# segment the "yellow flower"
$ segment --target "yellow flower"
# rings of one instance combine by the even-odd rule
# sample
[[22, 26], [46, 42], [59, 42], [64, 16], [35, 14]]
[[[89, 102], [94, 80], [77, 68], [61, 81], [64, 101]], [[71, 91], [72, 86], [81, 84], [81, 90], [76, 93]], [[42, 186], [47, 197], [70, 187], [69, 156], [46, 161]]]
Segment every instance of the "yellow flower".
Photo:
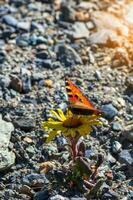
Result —
[[67, 137], [77, 137], [77, 133], [79, 137], [81, 136], [85, 136], [91, 132], [92, 130], [92, 126], [95, 125], [101, 125], [102, 123], [98, 120], [100, 116], [93, 115], [89, 116], [81, 115], [74, 115], [69, 109], [65, 115], [61, 109], [57, 109], [57, 111], [51, 111], [53, 116], [53, 118], [49, 118], [48, 121], [46, 121], [42, 122], [42, 128], [46, 130], [49, 130], [49, 136], [46, 141], [47, 142], [51, 141], [55, 136], [61, 133], [62, 133]]

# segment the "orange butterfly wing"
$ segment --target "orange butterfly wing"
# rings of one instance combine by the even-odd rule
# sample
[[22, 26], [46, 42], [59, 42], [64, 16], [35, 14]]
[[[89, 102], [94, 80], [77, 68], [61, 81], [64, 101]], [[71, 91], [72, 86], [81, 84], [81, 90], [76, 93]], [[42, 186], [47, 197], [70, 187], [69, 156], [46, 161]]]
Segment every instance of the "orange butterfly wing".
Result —
[[85, 96], [81, 91], [71, 80], [67, 79], [66, 80], [66, 88], [68, 95], [69, 102], [70, 104], [69, 106], [73, 113], [78, 114], [88, 115], [93, 114], [98, 114], [102, 113], [93, 106], [93, 105]]

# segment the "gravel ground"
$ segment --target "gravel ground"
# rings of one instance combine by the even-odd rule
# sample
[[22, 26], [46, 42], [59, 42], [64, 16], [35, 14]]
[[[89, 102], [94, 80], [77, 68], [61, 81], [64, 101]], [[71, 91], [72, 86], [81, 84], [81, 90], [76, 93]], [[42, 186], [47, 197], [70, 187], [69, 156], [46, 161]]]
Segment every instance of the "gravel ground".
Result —
[[[91, 136], [85, 138], [87, 158], [91, 160], [100, 152], [104, 155], [104, 161], [99, 172], [101, 176], [107, 176], [106, 180], [103, 184], [98, 194], [88, 199], [119, 200], [129, 200], [133, 199], [133, 122], [133, 38], [132, 34], [133, 22], [133, 5], [132, 1], [126, 0], [121, 1], [117, 0], [112, 1], [108, 0], [99, 1], [95, 0], [86, 1], [78, 0], [16, 0], [0, 0], [0, 112], [0, 199], [5, 200], [32, 200], [65, 200], [69, 199], [74, 200], [83, 200], [87, 199], [83, 192], [62, 184], [64, 175], [60, 168], [61, 164], [67, 163], [69, 156], [67, 150], [63, 146], [64, 140], [61, 136], [48, 144], [43, 143], [48, 134], [41, 129], [40, 122], [47, 119], [49, 115], [49, 110], [59, 108], [65, 110], [67, 106], [67, 98], [64, 79], [66, 75], [80, 87], [93, 103], [105, 113], [104, 124], [101, 128], [95, 128]], [[50, 162], [52, 167], [48, 173], [41, 172], [39, 165], [45, 162]]]

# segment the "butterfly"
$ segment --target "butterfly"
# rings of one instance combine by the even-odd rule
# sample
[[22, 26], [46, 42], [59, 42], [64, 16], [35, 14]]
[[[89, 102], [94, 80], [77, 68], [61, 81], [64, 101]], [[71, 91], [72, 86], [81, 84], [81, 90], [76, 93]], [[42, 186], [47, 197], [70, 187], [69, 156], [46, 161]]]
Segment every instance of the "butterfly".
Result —
[[82, 92], [71, 80], [67, 79], [65, 80], [66, 84], [66, 88], [68, 96], [69, 104], [69, 108], [72, 112], [73, 114], [84, 115], [94, 115], [92, 114], [98, 115], [102, 114], [102, 112], [96, 108], [94, 106]]

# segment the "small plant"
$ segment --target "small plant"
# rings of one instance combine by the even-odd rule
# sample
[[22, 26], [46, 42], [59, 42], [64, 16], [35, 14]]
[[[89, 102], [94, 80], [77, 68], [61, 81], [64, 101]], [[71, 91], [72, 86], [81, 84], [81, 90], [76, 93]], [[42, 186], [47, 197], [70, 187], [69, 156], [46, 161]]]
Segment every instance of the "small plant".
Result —
[[[68, 172], [66, 179], [74, 185], [77, 185], [81, 191], [84, 184], [86, 188], [91, 189], [92, 194], [95, 187], [97, 188], [100, 187], [100, 184], [95, 183], [98, 170], [98, 168], [102, 163], [103, 159], [101, 155], [99, 155], [96, 163], [92, 166], [90, 165], [85, 157], [85, 145], [83, 141], [80, 142], [80, 138], [85, 136], [91, 133], [92, 129], [92, 126], [96, 125], [100, 125], [102, 124], [99, 119], [100, 116], [93, 115], [89, 116], [83, 115], [75, 115], [69, 110], [68, 109], [65, 115], [62, 110], [58, 109], [57, 111], [51, 111], [53, 116], [46, 121], [42, 122], [42, 125], [43, 129], [48, 131], [49, 133], [48, 137], [46, 140], [47, 143], [54, 139], [54, 138], [60, 134], [63, 134], [66, 139], [68, 142], [69, 149], [70, 155], [70, 162]], [[98, 183], [101, 183], [101, 179], [100, 182]]]
[[[66, 80], [66, 87], [69, 99], [69, 106], [65, 114], [61, 109], [57, 109], [57, 111], [51, 110], [52, 115], [53, 116], [46, 121], [42, 122], [42, 128], [48, 131], [48, 137], [45, 142], [49, 142], [57, 136], [61, 134], [65, 137], [68, 143], [69, 150], [70, 156], [70, 161], [65, 171], [66, 182], [72, 187], [77, 186], [80, 191], [84, 192], [90, 190], [87, 194], [88, 199], [90, 194], [92, 197], [99, 189], [102, 183], [102, 180], [97, 180], [98, 169], [100, 165], [101, 165], [103, 161], [103, 156], [99, 155], [93, 164], [88, 162], [87, 158], [85, 158], [85, 144], [81, 138], [86, 136], [92, 132], [92, 126], [99, 125], [103, 125], [99, 119], [101, 116], [101, 112], [94, 107], [92, 103], [88, 100], [73, 82], [69, 80]], [[83, 189], [86, 188], [86, 190]]]

